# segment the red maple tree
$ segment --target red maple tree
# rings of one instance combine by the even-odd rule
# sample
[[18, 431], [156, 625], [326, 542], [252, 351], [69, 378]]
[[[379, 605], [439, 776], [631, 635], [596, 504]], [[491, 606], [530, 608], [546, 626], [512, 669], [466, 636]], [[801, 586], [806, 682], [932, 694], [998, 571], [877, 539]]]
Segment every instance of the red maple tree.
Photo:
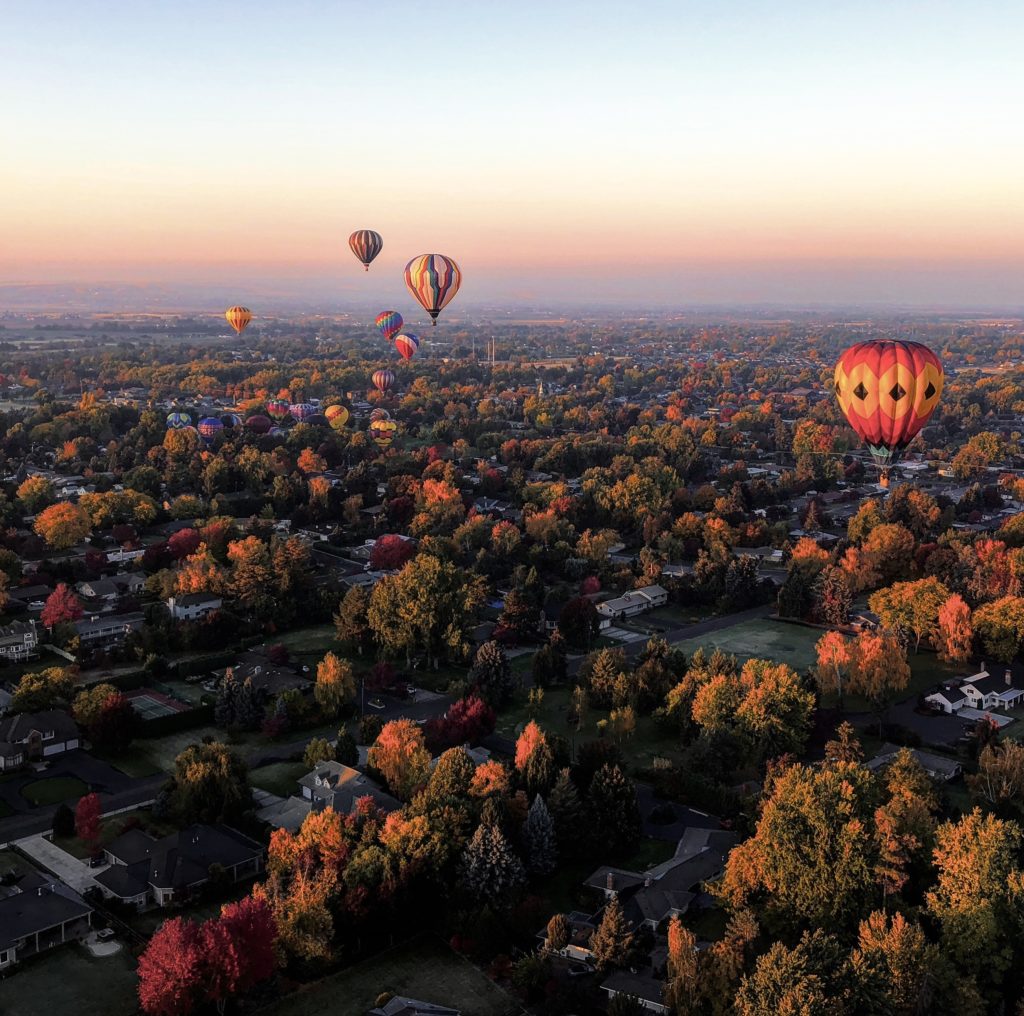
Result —
[[90, 793], [80, 798], [75, 808], [75, 834], [93, 850], [98, 844], [100, 829], [100, 821], [102, 812], [98, 794]]
[[84, 613], [80, 602], [75, 594], [67, 584], [61, 582], [46, 600], [41, 616], [42, 623], [48, 628], [52, 628], [60, 624], [73, 622], [81, 618]]

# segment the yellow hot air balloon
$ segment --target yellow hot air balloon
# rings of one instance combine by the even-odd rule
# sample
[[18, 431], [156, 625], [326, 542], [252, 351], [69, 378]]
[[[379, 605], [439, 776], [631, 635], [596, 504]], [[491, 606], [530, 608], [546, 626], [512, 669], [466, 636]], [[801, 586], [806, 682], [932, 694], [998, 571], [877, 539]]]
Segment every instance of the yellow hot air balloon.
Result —
[[237, 334], [241, 334], [252, 320], [253, 315], [249, 309], [240, 305], [236, 305], [228, 309], [225, 313], [225, 317], [230, 326], [234, 329]]

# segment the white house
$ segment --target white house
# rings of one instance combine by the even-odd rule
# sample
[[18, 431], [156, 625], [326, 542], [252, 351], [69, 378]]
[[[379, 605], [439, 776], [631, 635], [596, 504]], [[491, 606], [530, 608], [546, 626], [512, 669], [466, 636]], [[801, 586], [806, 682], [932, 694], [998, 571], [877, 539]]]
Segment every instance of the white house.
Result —
[[193, 621], [201, 619], [220, 609], [222, 605], [222, 598], [211, 594], [203, 593], [197, 593], [172, 597], [167, 600], [167, 605], [172, 617], [177, 620]]
[[967, 698], [972, 708], [988, 711], [1013, 708], [1024, 698], [1024, 688], [1014, 686], [1012, 672], [1007, 669], [1003, 678], [991, 675], [984, 668], [981, 672], [965, 679], [960, 688], [961, 693]]
[[35, 656], [39, 640], [35, 620], [27, 622], [14, 622], [9, 625], [0, 627], [0, 658], [9, 661], [22, 661], [27, 660]]
[[959, 688], [952, 685], [945, 685], [939, 691], [931, 693], [925, 696], [925, 700], [947, 714], [957, 713], [961, 709], [970, 705], [970, 701]]
[[50, 710], [45, 712], [16, 714], [0, 719], [0, 772], [16, 768], [31, 760], [52, 756], [76, 749], [81, 745], [77, 726], [68, 714], [61, 710]]
[[603, 602], [597, 605], [596, 609], [601, 618], [600, 628], [610, 627], [615, 621], [640, 614], [663, 605], [668, 602], [668, 591], [659, 585], [652, 585], [629, 591], [621, 596]]

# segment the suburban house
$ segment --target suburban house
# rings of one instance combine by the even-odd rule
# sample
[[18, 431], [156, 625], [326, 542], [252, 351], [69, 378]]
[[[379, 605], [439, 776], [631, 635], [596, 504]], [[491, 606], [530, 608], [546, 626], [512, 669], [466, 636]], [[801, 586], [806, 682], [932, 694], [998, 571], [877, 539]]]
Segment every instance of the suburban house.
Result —
[[461, 1010], [447, 1006], [427, 1002], [403, 996], [393, 996], [387, 1003], [369, 1010], [367, 1016], [461, 1016]]
[[[593, 916], [574, 911], [566, 915], [570, 930], [570, 936], [567, 945], [555, 954], [567, 959], [588, 964], [593, 957], [590, 947], [590, 940], [598, 925]], [[542, 946], [547, 942], [547, 931], [545, 926], [536, 934]]]
[[82, 596], [90, 600], [101, 601], [112, 604], [121, 596], [121, 590], [112, 578], [97, 578], [80, 582], [76, 585], [76, 591]]
[[140, 630], [144, 622], [144, 615], [141, 611], [129, 613], [100, 616], [93, 615], [75, 622], [76, 631], [84, 647], [92, 649], [110, 647], [122, 643], [131, 633]]
[[989, 712], [1016, 707], [1024, 698], [1024, 687], [1015, 684], [1012, 671], [1008, 668], [1002, 678], [991, 674], [984, 667], [979, 673], [963, 679], [959, 684], [947, 683], [938, 690], [925, 696], [925, 700], [946, 713], [956, 713], [965, 708]]
[[196, 593], [170, 597], [166, 602], [169, 611], [174, 620], [194, 621], [199, 620], [215, 612], [221, 608], [223, 602], [221, 597], [205, 593]]
[[78, 727], [67, 712], [60, 710], [49, 710], [37, 713], [21, 713], [0, 718], [0, 772], [17, 768], [27, 762], [57, 755], [76, 749], [81, 745]]
[[[948, 781], [961, 774], [962, 770], [960, 763], [955, 760], [916, 749], [907, 749], [930, 777], [937, 780]], [[873, 758], [865, 763], [867, 768], [873, 770], [883, 769], [892, 763], [903, 748], [886, 742]]]
[[49, 880], [41, 874], [33, 872], [25, 875], [13, 886], [0, 886], [0, 972], [20, 961], [66, 942], [76, 940], [89, 933], [93, 911], [76, 893], [62, 883]]
[[936, 707], [946, 714], [958, 713], [962, 708], [969, 706], [969, 701], [957, 685], [953, 684], [943, 685], [941, 689], [925, 696], [925, 701]]
[[36, 625], [34, 621], [27, 622], [14, 622], [8, 625], [0, 627], [0, 658], [6, 661], [25, 661], [37, 655], [36, 651], [39, 641]]
[[258, 874], [263, 868], [264, 851], [262, 846], [241, 833], [224, 825], [196, 824], [157, 840], [140, 829], [129, 829], [107, 845], [104, 854], [109, 867], [95, 877], [105, 895], [141, 907], [151, 901], [160, 906], [189, 899], [211, 879], [211, 867], [221, 868], [232, 883]]
[[635, 998], [645, 1010], [656, 1013], [668, 1013], [669, 1009], [663, 1000], [664, 981], [651, 970], [646, 969], [636, 972], [629, 970], [619, 970], [612, 972], [599, 986], [608, 996], [609, 1001], [621, 994]]
[[596, 609], [601, 618], [600, 628], [610, 627], [614, 622], [640, 614], [668, 603], [668, 592], [661, 585], [651, 585], [627, 592], [621, 596], [598, 603]]
[[678, 842], [674, 857], [642, 873], [606, 866], [599, 868], [586, 880], [585, 885], [601, 892], [606, 900], [619, 898], [627, 915], [636, 922], [655, 930], [670, 917], [684, 914], [701, 892], [703, 883], [718, 878], [724, 869], [727, 856], [740, 837], [728, 830], [691, 827], [686, 829]]

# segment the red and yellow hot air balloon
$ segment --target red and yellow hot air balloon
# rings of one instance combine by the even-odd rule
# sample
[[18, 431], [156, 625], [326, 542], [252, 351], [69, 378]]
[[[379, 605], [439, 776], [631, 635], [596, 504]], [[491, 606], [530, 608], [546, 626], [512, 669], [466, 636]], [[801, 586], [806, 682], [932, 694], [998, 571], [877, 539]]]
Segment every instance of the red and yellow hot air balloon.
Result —
[[383, 243], [381, 235], [374, 230], [362, 229], [352, 233], [349, 238], [349, 246], [357, 258], [364, 266], [364, 270], [368, 271], [370, 264], [382, 250]]
[[889, 470], [899, 460], [903, 451], [926, 424], [937, 407], [943, 387], [944, 374], [940, 359], [923, 344], [911, 341], [887, 340], [870, 340], [853, 345], [843, 353], [835, 369], [834, 386], [838, 401], [849, 423], [866, 444], [880, 471], [882, 485], [887, 487]]
[[252, 320], [253, 315], [249, 309], [240, 305], [236, 305], [228, 309], [225, 313], [225, 317], [230, 326], [234, 329], [237, 334], [241, 334]]
[[409, 333], [401, 333], [395, 337], [394, 344], [400, 355], [407, 361], [413, 357], [419, 348], [419, 340], [417, 336]]
[[393, 385], [395, 380], [395, 374], [389, 369], [379, 369], [373, 373], [371, 379], [376, 388], [383, 394], [386, 394]]
[[393, 441], [399, 425], [394, 421], [389, 419], [380, 419], [372, 422], [368, 429], [371, 439], [382, 449], [389, 447]]
[[345, 406], [338, 404], [332, 404], [325, 409], [323, 414], [331, 427], [337, 430], [345, 427], [349, 419], [350, 415], [349, 410]]
[[405, 278], [408, 290], [427, 312], [435, 326], [439, 312], [457, 295], [461, 282], [461, 270], [453, 260], [442, 254], [426, 254], [417, 257], [408, 262], [405, 271]]

